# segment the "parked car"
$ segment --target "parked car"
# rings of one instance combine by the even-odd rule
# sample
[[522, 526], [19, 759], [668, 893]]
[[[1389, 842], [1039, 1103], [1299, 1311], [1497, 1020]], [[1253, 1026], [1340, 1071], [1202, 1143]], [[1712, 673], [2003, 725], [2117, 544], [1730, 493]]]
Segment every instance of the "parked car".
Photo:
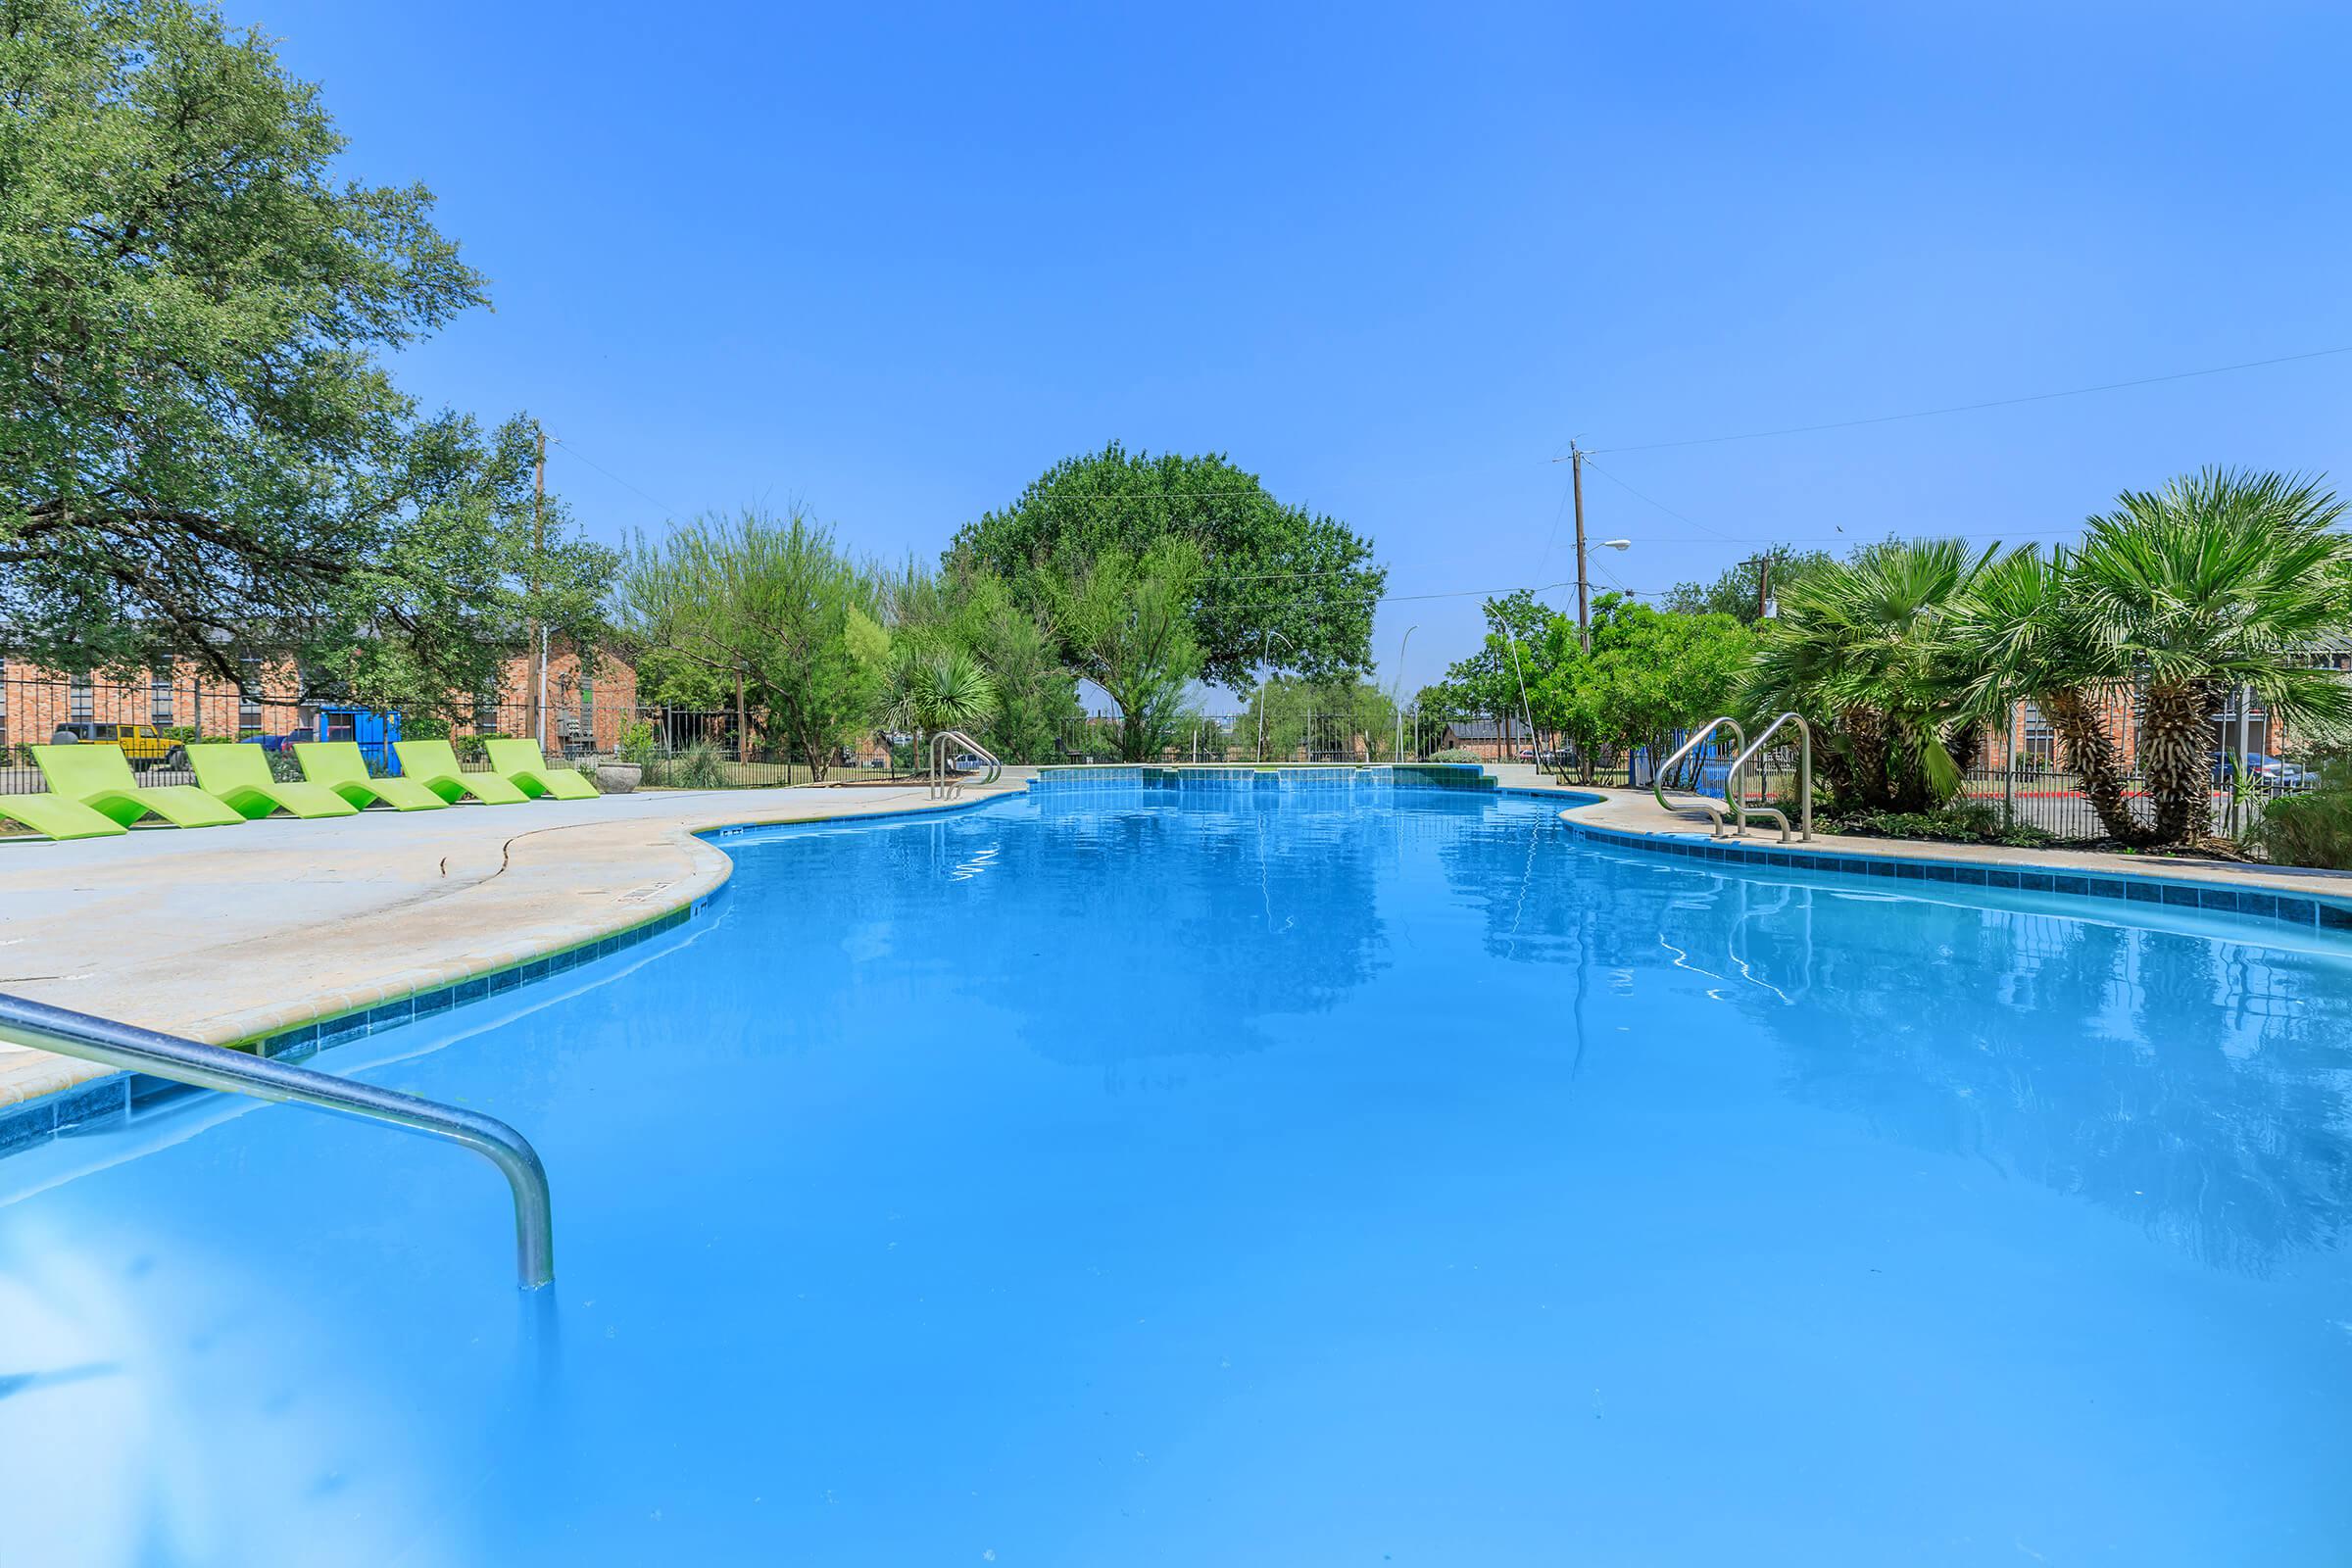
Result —
[[158, 768], [183, 771], [189, 764], [184, 745], [161, 733], [151, 724], [122, 724], [86, 721], [68, 721], [59, 723], [51, 735], [50, 744], [110, 744], [119, 746], [133, 768], [142, 772]]
[[[2243, 759], [2245, 775], [2258, 787], [2274, 791], [2292, 791], [2308, 787], [2312, 781], [2311, 770], [2299, 763], [2259, 753], [2247, 753]], [[2227, 788], [2232, 781], [2234, 754], [2216, 752], [2210, 756], [2212, 782], [2216, 788]]]

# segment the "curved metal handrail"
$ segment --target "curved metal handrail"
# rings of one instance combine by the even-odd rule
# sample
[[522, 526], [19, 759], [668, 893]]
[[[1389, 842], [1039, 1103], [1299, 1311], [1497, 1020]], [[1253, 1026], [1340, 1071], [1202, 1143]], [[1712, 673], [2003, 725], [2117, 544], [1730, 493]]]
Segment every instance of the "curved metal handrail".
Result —
[[956, 799], [962, 787], [961, 776], [950, 777], [946, 765], [946, 747], [953, 741], [986, 762], [986, 775], [976, 782], [984, 788], [994, 784], [1002, 777], [1003, 764], [994, 755], [967, 734], [958, 730], [944, 730], [934, 736], [931, 749], [931, 780], [928, 793], [930, 799]]
[[522, 1288], [533, 1291], [553, 1282], [552, 1203], [544, 1166], [530, 1144], [516, 1130], [490, 1116], [306, 1068], [7, 995], [0, 995], [0, 1037], [38, 1049], [204, 1088], [241, 1094], [266, 1101], [303, 1102], [444, 1138], [474, 1150], [495, 1163], [511, 1184], [515, 1213], [517, 1264]]
[[[1719, 728], [1728, 727], [1738, 745], [1744, 748], [1745, 742], [1742, 728], [1727, 714], [1711, 720], [1697, 731], [1662, 764], [1653, 770], [1652, 792], [1661, 808], [1673, 813], [1678, 808], [1666, 799], [1664, 784], [1672, 769], [1697, 749]], [[1711, 799], [1695, 793], [1695, 804], [1708, 812], [1711, 819], [1711, 836], [1722, 837], [1726, 810]], [[1727, 787], [1727, 804], [1732, 804], [1735, 814], [1740, 811]], [[1740, 815], [1740, 831], [1744, 833], [1744, 816]]]
[[[1800, 735], [1800, 749], [1798, 800], [1801, 823], [1801, 840], [1811, 841], [1811, 734], [1809, 725], [1797, 712], [1789, 711], [1779, 715], [1734, 760], [1726, 780], [1727, 799], [1744, 799], [1740, 777], [1749, 763], [1760, 755], [1775, 733], [1783, 726], [1794, 722]], [[1786, 814], [1776, 808], [1759, 807], [1754, 814], [1775, 818], [1780, 825], [1783, 843], [1789, 842], [1789, 826]], [[1742, 832], [1744, 828], [1744, 808], [1742, 805]]]

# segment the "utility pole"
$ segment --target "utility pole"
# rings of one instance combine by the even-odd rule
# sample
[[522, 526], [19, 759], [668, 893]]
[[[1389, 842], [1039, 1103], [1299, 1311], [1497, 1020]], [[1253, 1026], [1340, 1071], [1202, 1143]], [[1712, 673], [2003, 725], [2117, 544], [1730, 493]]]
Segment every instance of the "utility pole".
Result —
[[530, 646], [527, 652], [528, 721], [534, 737], [544, 753], [547, 740], [545, 718], [546, 641], [544, 628], [538, 623], [537, 605], [545, 539], [544, 514], [546, 437], [543, 426], [535, 418], [536, 452], [534, 470], [534, 544], [529, 575], [531, 600]]
[[1767, 553], [1743, 561], [1740, 564], [1755, 566], [1758, 570], [1757, 618], [1760, 621], [1768, 616], [1770, 599], [1769, 590], [1770, 568], [1774, 559], [1773, 554]]
[[1591, 647], [1586, 528], [1581, 481], [1583, 450], [1571, 439], [1572, 486], [1574, 501], [1577, 570], [1578, 617], [1581, 650], [1589, 656]]

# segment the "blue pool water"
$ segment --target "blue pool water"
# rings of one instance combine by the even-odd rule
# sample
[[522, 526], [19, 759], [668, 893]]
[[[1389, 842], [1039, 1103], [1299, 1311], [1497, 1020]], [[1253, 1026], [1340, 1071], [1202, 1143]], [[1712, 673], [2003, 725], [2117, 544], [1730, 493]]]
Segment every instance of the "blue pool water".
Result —
[[533, 1137], [556, 1178], [559, 1284], [534, 1298], [513, 1289], [508, 1200], [497, 1175], [463, 1152], [309, 1111], [202, 1098], [0, 1165], [0, 1561], [31, 1564], [2343, 1564], [2352, 1550], [2352, 951], [2308, 933], [2157, 907], [1759, 874], [1578, 845], [1544, 802], [1429, 792], [1381, 805], [1172, 809], [1138, 794], [1008, 803], [948, 818], [729, 839], [737, 875], [707, 916], [547, 983], [326, 1053], [318, 1065], [497, 1113]]

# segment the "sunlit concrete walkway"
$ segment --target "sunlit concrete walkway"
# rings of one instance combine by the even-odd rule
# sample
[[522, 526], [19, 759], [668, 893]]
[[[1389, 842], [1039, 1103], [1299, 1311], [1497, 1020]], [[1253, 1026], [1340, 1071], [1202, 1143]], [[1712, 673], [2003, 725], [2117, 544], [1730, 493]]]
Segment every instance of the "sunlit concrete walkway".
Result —
[[[212, 1042], [229, 1043], [400, 997], [632, 927], [706, 895], [727, 877], [728, 858], [693, 832], [735, 823], [796, 821], [931, 808], [924, 787], [916, 785], [652, 793], [305, 821], [275, 819], [208, 830], [159, 829], [62, 844], [26, 839], [0, 840], [0, 991]], [[87, 1081], [108, 1069], [0, 1044], [0, 1106]], [[1012, 779], [991, 791], [967, 790], [966, 801], [1020, 788]]]
[[[1777, 826], [1752, 816], [1745, 837], [1720, 841], [1727, 848], [1755, 855], [1801, 848], [1814, 855], [1837, 855], [2132, 876], [2240, 888], [2265, 888], [2305, 898], [2352, 900], [2352, 874], [2177, 857], [1947, 844], [1840, 835], [1817, 824], [1812, 844], [1783, 846]], [[1701, 809], [1663, 810], [1648, 790], [1561, 786], [1530, 764], [1500, 764], [1487, 768], [1505, 787], [1570, 795], [1598, 795], [1598, 804], [1568, 808], [1571, 820], [1625, 833], [1707, 839], [1711, 824]]]

